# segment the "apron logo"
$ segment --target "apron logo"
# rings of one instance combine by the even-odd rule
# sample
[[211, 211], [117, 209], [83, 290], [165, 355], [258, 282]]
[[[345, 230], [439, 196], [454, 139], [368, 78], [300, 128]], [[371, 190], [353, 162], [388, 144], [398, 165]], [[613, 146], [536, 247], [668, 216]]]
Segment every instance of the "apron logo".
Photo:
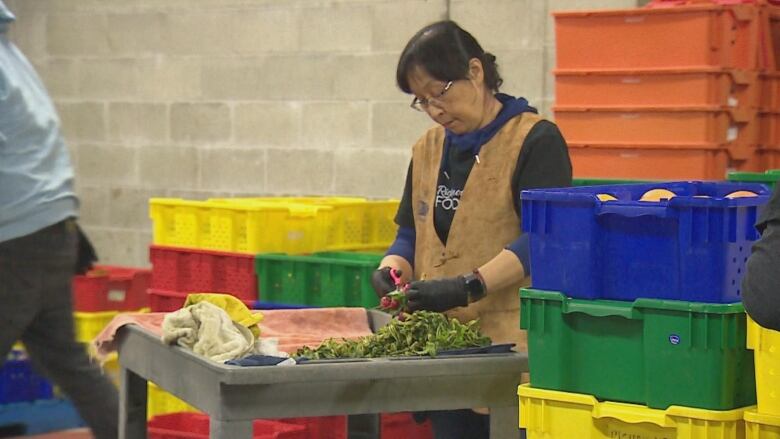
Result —
[[459, 202], [463, 191], [458, 189], [451, 189], [441, 184], [438, 188], [435, 200], [435, 207], [444, 209], [445, 210], [458, 210]]

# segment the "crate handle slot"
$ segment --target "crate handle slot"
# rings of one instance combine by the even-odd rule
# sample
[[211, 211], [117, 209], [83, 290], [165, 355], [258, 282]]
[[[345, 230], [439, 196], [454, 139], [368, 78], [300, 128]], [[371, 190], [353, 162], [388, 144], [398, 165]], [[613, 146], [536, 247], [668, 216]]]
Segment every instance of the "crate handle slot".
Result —
[[594, 407], [592, 414], [595, 419], [606, 418], [611, 418], [619, 420], [626, 423], [635, 424], [647, 422], [663, 427], [676, 427], [674, 421], [667, 417], [665, 412], [661, 410], [650, 410], [638, 412], [635, 405], [612, 402], [603, 402]]
[[642, 313], [635, 311], [634, 307], [618, 306], [613, 306], [603, 302], [599, 303], [583, 300], [564, 299], [563, 308], [563, 314], [580, 313], [595, 317], [605, 317], [612, 316], [621, 317], [634, 320], [642, 319]]
[[641, 206], [633, 205], [623, 205], [613, 202], [609, 202], [605, 203], [602, 203], [596, 214], [598, 215], [613, 214], [626, 217], [655, 216], [655, 217], [666, 218], [673, 216], [670, 209], [668, 209], [666, 205], [645, 205]]

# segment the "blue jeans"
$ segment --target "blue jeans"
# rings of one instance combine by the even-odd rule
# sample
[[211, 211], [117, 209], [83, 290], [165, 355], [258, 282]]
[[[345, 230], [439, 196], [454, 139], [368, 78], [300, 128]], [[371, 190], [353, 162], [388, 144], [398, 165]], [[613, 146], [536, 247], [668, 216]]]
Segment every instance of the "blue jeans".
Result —
[[75, 340], [71, 284], [77, 257], [77, 233], [75, 220], [66, 220], [26, 236], [0, 242], [0, 327], [0, 366], [17, 340], [22, 340], [35, 369], [54, 381], [73, 402], [83, 419], [92, 430], [96, 439], [115, 439], [118, 434], [118, 392], [96, 363], [91, 361], [84, 346]]

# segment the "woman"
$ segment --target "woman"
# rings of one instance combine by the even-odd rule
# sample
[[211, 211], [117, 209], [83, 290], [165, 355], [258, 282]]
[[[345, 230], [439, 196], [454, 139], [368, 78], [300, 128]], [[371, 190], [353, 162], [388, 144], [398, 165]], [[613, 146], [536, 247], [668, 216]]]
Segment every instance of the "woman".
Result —
[[[390, 269], [401, 271], [402, 282], [411, 282], [407, 293], [409, 309], [444, 312], [465, 322], [479, 317], [482, 330], [496, 343], [515, 343], [520, 351], [527, 350], [525, 336], [519, 328], [519, 289], [530, 272], [527, 237], [521, 235], [519, 192], [524, 189], [571, 185], [571, 166], [565, 142], [555, 125], [542, 119], [525, 99], [498, 93], [502, 81], [493, 55], [484, 51], [475, 38], [452, 21], [442, 21], [424, 27], [408, 42], [399, 59], [396, 80], [401, 90], [413, 95], [412, 107], [427, 114], [437, 125], [426, 132], [414, 146], [404, 192], [396, 218], [399, 227], [398, 236], [371, 279], [379, 297], [395, 289]], [[468, 410], [430, 413], [437, 438], [475, 438], [488, 436], [488, 417]]]

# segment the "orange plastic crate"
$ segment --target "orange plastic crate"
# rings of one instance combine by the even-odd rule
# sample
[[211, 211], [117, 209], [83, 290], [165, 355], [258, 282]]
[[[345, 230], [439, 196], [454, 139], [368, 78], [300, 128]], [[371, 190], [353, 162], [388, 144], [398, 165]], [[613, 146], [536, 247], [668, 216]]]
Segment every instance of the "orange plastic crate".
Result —
[[590, 177], [647, 180], [724, 180], [729, 169], [737, 169], [738, 163], [727, 148], [715, 146], [705, 147], [635, 146], [590, 145], [581, 145], [569, 143], [569, 152], [573, 167], [574, 175], [580, 178]]
[[755, 121], [755, 117], [730, 111], [720, 110], [714, 107], [668, 108], [601, 108], [555, 107], [555, 119], [565, 138], [571, 143], [584, 144], [614, 145], [628, 144], [704, 146], [714, 144], [725, 144], [733, 142], [740, 145], [756, 145], [758, 141], [758, 125]]
[[758, 60], [760, 23], [758, 9], [751, 5], [737, 5], [731, 6], [702, 4], [658, 9], [629, 9], [555, 13], [557, 60], [557, 67], [561, 69], [596, 69], [714, 67], [753, 69], [760, 67]]
[[780, 111], [780, 72], [774, 72], [772, 73], [764, 73], [759, 78], [759, 82], [761, 91], [760, 108], [765, 111]]
[[774, 112], [770, 113], [764, 113], [759, 115], [761, 130], [761, 144], [768, 149], [780, 149], [780, 112]]
[[594, 107], [639, 107], [643, 106], [658, 107], [708, 106], [724, 108], [758, 108], [762, 86], [769, 82], [765, 81], [759, 84], [757, 73], [716, 68], [700, 69], [611, 70], [556, 70], [555, 92], [557, 106]]

